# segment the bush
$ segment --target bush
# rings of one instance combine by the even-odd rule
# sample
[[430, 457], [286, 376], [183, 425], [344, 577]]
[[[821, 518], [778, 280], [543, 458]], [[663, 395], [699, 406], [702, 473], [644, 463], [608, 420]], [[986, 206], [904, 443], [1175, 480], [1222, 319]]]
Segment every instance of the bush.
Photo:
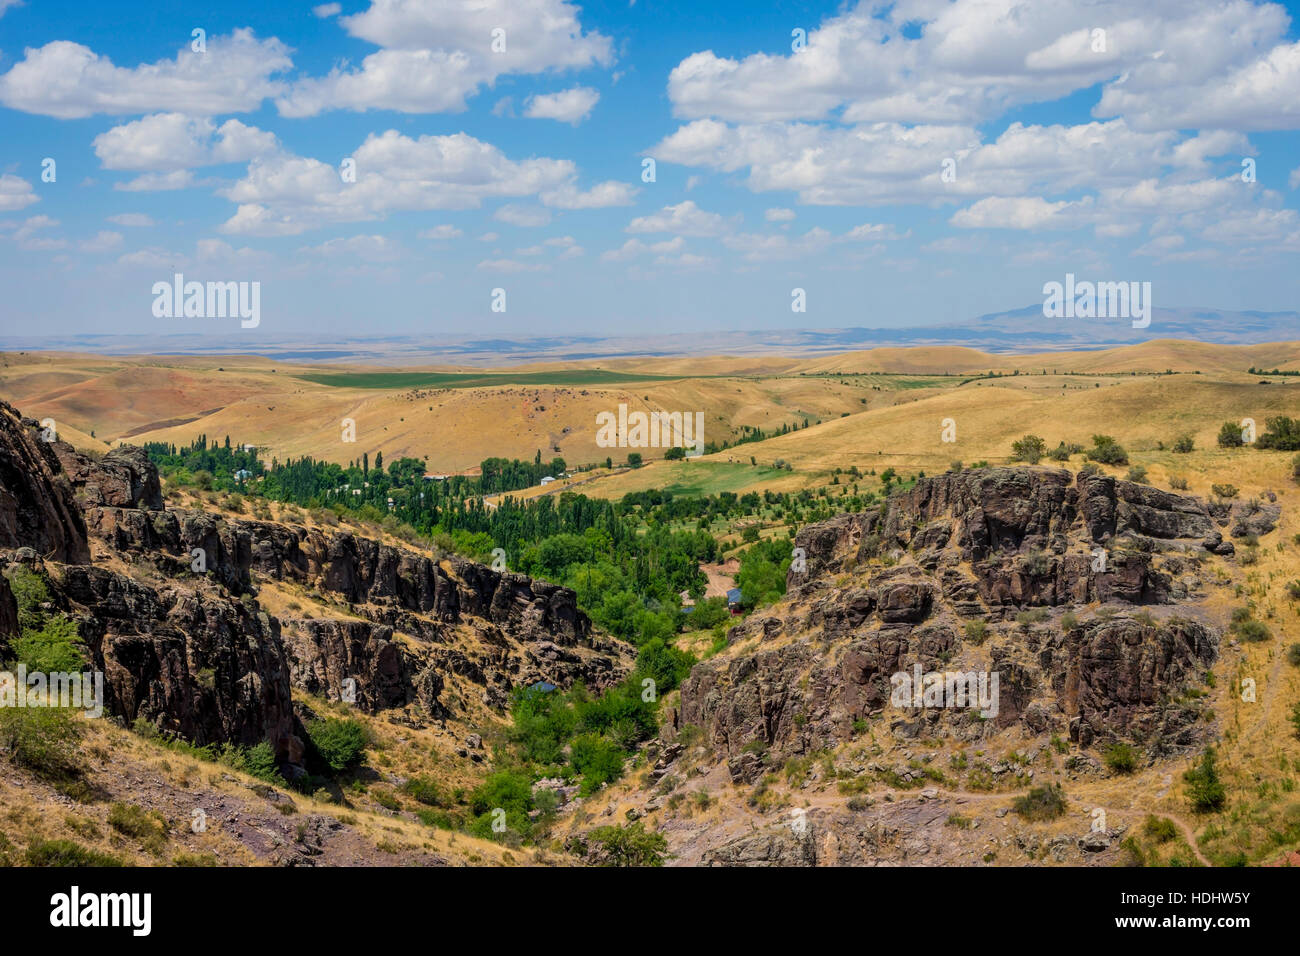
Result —
[[449, 807], [449, 802], [436, 782], [427, 777], [415, 777], [407, 780], [402, 789], [406, 793], [422, 804], [437, 807]]
[[1258, 448], [1290, 451], [1300, 450], [1300, 420], [1282, 416], [1267, 419], [1264, 432], [1258, 437], [1256, 444]]
[[159, 811], [146, 811], [139, 806], [118, 802], [111, 805], [108, 817], [108, 824], [122, 834], [138, 840], [149, 852], [157, 854], [163, 850], [166, 843], [167, 823]]
[[81, 728], [74, 713], [66, 709], [53, 707], [0, 707], [0, 740], [9, 752], [10, 760], [43, 777], [57, 779], [75, 774], [77, 769], [76, 759], [81, 732]]
[[1300, 455], [1296, 455], [1292, 460], [1291, 465], [1292, 475], [1292, 479], [1298, 483], [1300, 483]]
[[1188, 482], [1186, 478], [1182, 476], [1170, 476], [1169, 481], [1171, 489], [1176, 490], [1184, 491], [1188, 489]]
[[368, 742], [366, 731], [361, 723], [353, 719], [328, 718], [309, 721], [306, 728], [311, 746], [333, 773], [339, 773], [360, 762]]
[[1193, 437], [1189, 434], [1182, 434], [1174, 442], [1172, 446], [1172, 452], [1180, 454], [1185, 454], [1190, 453], [1195, 450], [1195, 445]]
[[28, 846], [25, 853], [26, 862], [32, 867], [120, 867], [126, 865], [124, 861], [114, 856], [89, 849], [71, 840], [63, 839], [50, 840], [38, 839]]
[[1046, 446], [1045, 440], [1038, 436], [1030, 434], [1012, 443], [1012, 456], [1013, 460], [1026, 462], [1032, 464], [1037, 464], [1045, 454]]
[[979, 620], [972, 620], [966, 622], [964, 627], [966, 639], [976, 646], [982, 645], [988, 637], [988, 628], [986, 622]]
[[1014, 801], [1013, 810], [1024, 819], [1034, 821], [1046, 821], [1056, 819], [1063, 815], [1066, 809], [1066, 804], [1060, 784], [1055, 784], [1042, 787], [1036, 787]]
[[1178, 836], [1178, 828], [1174, 822], [1166, 818], [1147, 815], [1143, 825], [1143, 832], [1156, 843], [1162, 844], [1174, 839]]
[[1147, 479], [1147, 469], [1141, 465], [1134, 465], [1129, 470], [1126, 476], [1128, 481], [1136, 483], [1146, 483]]
[[597, 828], [588, 833], [588, 840], [600, 847], [594, 854], [599, 865], [624, 867], [641, 866], [655, 867], [662, 866], [667, 849], [667, 839], [660, 833], [646, 831], [642, 822], [635, 822], [625, 827], [607, 826]]
[[1244, 444], [1242, 437], [1242, 431], [1240, 426], [1233, 422], [1224, 422], [1221, 427], [1216, 440], [1219, 447], [1223, 448], [1240, 447]]
[[1111, 436], [1098, 434], [1092, 436], [1093, 448], [1089, 451], [1087, 456], [1090, 461], [1113, 465], [1128, 465], [1127, 451]]
[[1218, 497], [1228, 499], [1234, 498], [1238, 495], [1238, 490], [1233, 484], [1212, 484], [1211, 489], [1212, 493]]
[[1300, 643], [1293, 643], [1288, 647], [1286, 655], [1287, 660], [1290, 665], [1300, 667]]
[[1112, 772], [1120, 774], [1130, 774], [1136, 769], [1138, 761], [1138, 753], [1131, 745], [1124, 743], [1118, 743], [1108, 747], [1104, 754], [1104, 761], [1106, 765]]
[[1192, 807], [1198, 813], [1218, 811], [1222, 809], [1226, 800], [1226, 791], [1218, 775], [1216, 763], [1217, 755], [1213, 747], [1209, 747], [1204, 753], [1199, 764], [1184, 773], [1184, 780], [1187, 785], [1187, 794]]

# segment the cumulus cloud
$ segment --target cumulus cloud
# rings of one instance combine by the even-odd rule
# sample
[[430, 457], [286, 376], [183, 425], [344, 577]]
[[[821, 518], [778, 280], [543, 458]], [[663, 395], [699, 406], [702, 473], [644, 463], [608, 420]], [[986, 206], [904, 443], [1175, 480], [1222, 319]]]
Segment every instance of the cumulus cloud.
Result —
[[578, 18], [579, 8], [564, 0], [481, 0], [473, 5], [447, 0], [375, 0], [367, 10], [338, 20], [350, 35], [381, 48], [363, 59], [359, 67], [338, 66], [324, 76], [299, 80], [276, 101], [283, 115], [308, 116], [332, 109], [385, 109], [411, 113], [456, 112], [466, 108], [466, 100], [501, 76], [606, 65], [613, 61], [611, 40], [595, 31], [584, 32]]
[[35, 194], [32, 185], [24, 179], [14, 174], [0, 174], [0, 211], [12, 211], [24, 208], [40, 200]]
[[[542, 204], [566, 208], [565, 200], [579, 205], [584, 195], [575, 183], [577, 171], [572, 161], [546, 158], [511, 160], [499, 148], [463, 133], [412, 138], [391, 130], [370, 136], [352, 154], [356, 167], [356, 182], [344, 183], [336, 168], [321, 161], [281, 152], [252, 160], [244, 177], [220, 193], [239, 207], [222, 228], [223, 232], [266, 235], [294, 234], [327, 223], [352, 222], [381, 219], [395, 211], [475, 209], [485, 200], [537, 197]], [[543, 218], [534, 208], [533, 220]]]
[[541, 119], [551, 119], [576, 125], [587, 118], [601, 97], [596, 90], [588, 87], [575, 87], [557, 93], [537, 95], [529, 97], [525, 105], [524, 116], [528, 118]]
[[148, 116], [113, 128], [95, 138], [92, 146], [103, 167], [108, 169], [163, 172], [215, 164], [246, 161], [275, 151], [279, 147], [275, 135], [234, 119], [228, 120], [219, 127], [210, 119], [189, 117], [180, 113], [162, 113]]
[[271, 77], [292, 67], [288, 48], [277, 39], [258, 40], [250, 29], [240, 29], [227, 36], [208, 37], [206, 53], [193, 52], [187, 44], [170, 60], [121, 68], [80, 43], [56, 40], [38, 48], [26, 48], [24, 58], [0, 77], [0, 104], [16, 110], [67, 119], [102, 114], [114, 115], [147, 113], [161, 110], [207, 115], [256, 110], [264, 99], [276, 95], [283, 87]]
[[687, 236], [719, 236], [729, 229], [728, 223], [721, 214], [707, 212], [699, 208], [694, 201], [686, 200], [681, 203], [665, 207], [657, 213], [633, 219], [625, 229], [631, 233], [653, 233], [664, 232]]

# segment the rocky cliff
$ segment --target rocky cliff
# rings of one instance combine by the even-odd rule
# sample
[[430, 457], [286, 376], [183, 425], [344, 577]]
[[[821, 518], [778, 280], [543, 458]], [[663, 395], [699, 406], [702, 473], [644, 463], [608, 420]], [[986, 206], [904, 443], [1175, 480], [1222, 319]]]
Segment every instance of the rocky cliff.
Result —
[[[785, 602], [751, 617], [730, 632], [731, 652], [696, 667], [682, 687], [679, 724], [697, 726], [736, 780], [751, 781], [789, 757], [831, 750], [878, 723], [893, 740], [979, 741], [1010, 732], [1016, 740], [1054, 734], [1087, 748], [1096, 741], [1135, 741], [1151, 756], [1196, 746], [1210, 730], [1195, 700], [1182, 694], [1217, 658], [1220, 634], [1194, 610], [1204, 563], [1234, 550], [1221, 531], [1235, 516], [1215, 513], [1202, 501], [1103, 476], [1073, 476], [1063, 469], [991, 468], [927, 477], [877, 508], [800, 529]], [[989, 713], [966, 707], [894, 705], [894, 675], [918, 673], [997, 673], [999, 701]]]
[[[108, 711], [128, 723], [140, 718], [199, 743], [271, 741], [280, 760], [296, 764], [302, 757], [301, 729], [294, 715], [293, 690], [348, 700], [369, 711], [408, 707], [408, 718], [441, 720], [466, 701], [465, 692], [447, 700], [447, 685], [478, 688], [481, 706], [504, 707], [511, 688], [543, 679], [564, 687], [578, 680], [598, 688], [619, 680], [630, 665], [631, 649], [593, 635], [572, 591], [449, 556], [441, 558], [345, 532], [264, 521], [232, 520], [213, 512], [165, 509], [156, 471], [140, 448], [119, 448], [97, 460], [43, 437], [38, 425], [0, 401], [0, 567], [19, 562], [48, 580], [55, 605], [75, 618], [94, 667], [104, 672]], [[258, 597], [266, 585], [291, 588], [312, 608], [268, 613]], [[12, 635], [18, 626], [8, 583], [0, 587], [0, 635]]]

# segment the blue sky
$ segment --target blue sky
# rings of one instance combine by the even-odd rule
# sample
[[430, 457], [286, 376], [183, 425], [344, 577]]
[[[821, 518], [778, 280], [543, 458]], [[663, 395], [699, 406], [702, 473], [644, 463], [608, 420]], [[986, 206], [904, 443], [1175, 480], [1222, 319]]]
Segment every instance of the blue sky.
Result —
[[[1294, 310], [1300, 290], [1300, 53], [1293, 5], [1191, 0], [1114, 3], [913, 0], [894, 4], [567, 3], [562, 0], [392, 0], [322, 5], [211, 3], [186, 13], [153, 5], [0, 0], [0, 315], [7, 335], [204, 333], [256, 338], [392, 335], [651, 334], [709, 329], [915, 325], [961, 319], [1041, 302], [1043, 284], [1064, 277], [1151, 282], [1156, 307]], [[189, 279], [262, 283], [262, 323], [253, 330], [218, 319], [156, 319], [151, 288], [177, 270]], [[506, 313], [489, 311], [494, 288], [507, 290]], [[794, 287], [806, 289], [807, 312], [790, 311]], [[355, 183], [338, 175], [344, 157], [356, 160]], [[642, 181], [644, 158], [655, 158], [655, 182]], [[205, 49], [191, 49], [194, 29], [204, 29]], [[41, 178], [45, 158], [55, 160], [53, 182]], [[504, 29], [505, 50], [492, 50], [495, 28]]]

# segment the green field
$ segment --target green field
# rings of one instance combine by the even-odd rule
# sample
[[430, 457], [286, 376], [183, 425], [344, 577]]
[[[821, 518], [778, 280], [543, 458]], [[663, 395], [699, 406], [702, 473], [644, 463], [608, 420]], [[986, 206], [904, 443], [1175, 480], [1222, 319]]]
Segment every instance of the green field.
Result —
[[306, 374], [298, 377], [320, 384], [337, 387], [375, 389], [438, 388], [467, 388], [518, 385], [549, 386], [581, 386], [612, 385], [635, 382], [677, 380], [682, 376], [663, 376], [627, 373], [596, 369], [576, 369], [541, 372], [465, 373], [397, 372], [322, 373]]

